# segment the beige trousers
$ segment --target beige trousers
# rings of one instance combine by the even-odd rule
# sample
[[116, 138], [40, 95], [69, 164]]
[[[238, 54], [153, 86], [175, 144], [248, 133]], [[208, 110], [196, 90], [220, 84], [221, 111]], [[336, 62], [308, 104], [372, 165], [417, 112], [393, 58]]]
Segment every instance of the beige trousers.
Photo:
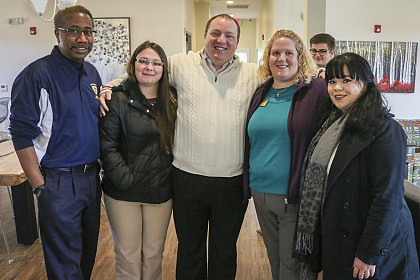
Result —
[[114, 249], [116, 256], [116, 279], [127, 280], [162, 280], [162, 264], [165, 240], [172, 210], [172, 199], [162, 204], [153, 204], [116, 200], [104, 194], [104, 202], [114, 241]]

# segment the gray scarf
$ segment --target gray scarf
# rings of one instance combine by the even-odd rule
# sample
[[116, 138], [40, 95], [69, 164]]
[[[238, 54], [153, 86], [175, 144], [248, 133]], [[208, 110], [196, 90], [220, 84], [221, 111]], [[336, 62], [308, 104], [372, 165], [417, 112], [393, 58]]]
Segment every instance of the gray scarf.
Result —
[[339, 142], [345, 126], [348, 114], [342, 116], [331, 124], [329, 119], [325, 122], [320, 130], [313, 138], [307, 152], [304, 163], [303, 181], [301, 179], [301, 198], [297, 228], [296, 239], [295, 256], [302, 262], [301, 273], [301, 278], [305, 280], [316, 279], [316, 274], [313, 273], [308, 260], [313, 252], [314, 246], [314, 239], [315, 229], [320, 218], [325, 193], [327, 178], [327, 167], [334, 150]]

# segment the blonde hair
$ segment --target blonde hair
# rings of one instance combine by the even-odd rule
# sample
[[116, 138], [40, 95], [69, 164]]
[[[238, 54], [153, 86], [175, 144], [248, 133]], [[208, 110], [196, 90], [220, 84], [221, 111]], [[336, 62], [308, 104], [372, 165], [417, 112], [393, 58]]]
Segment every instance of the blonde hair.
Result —
[[317, 69], [316, 65], [308, 51], [303, 41], [297, 34], [290, 30], [281, 29], [281, 30], [276, 31], [269, 41], [264, 51], [264, 55], [260, 62], [258, 73], [259, 77], [266, 80], [272, 77], [272, 74], [269, 65], [269, 60], [272, 46], [274, 41], [279, 38], [285, 37], [291, 39], [294, 43], [296, 49], [298, 53], [298, 72], [295, 79], [295, 83], [309, 83], [315, 77], [317, 73]]

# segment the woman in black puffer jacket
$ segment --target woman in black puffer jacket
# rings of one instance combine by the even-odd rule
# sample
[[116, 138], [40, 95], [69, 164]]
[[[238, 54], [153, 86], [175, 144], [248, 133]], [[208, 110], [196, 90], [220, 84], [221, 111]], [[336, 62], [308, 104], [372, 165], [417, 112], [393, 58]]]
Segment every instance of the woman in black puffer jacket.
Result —
[[108, 101], [109, 112], [100, 120], [101, 158], [104, 170], [103, 188], [105, 205], [113, 236], [116, 256], [116, 279], [162, 279], [162, 263], [165, 239], [172, 209], [171, 165], [172, 161], [171, 153], [176, 117], [176, 98], [169, 88], [167, 58], [160, 45], [146, 41], [136, 49], [127, 65], [127, 71], [129, 78], [113, 89], [112, 100]]

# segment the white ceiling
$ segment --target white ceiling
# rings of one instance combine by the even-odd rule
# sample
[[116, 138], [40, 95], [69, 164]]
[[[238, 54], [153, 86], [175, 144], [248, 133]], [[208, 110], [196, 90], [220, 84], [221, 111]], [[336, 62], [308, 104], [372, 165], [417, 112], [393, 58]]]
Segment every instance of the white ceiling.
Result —
[[[257, 18], [260, 12], [262, 5], [265, 0], [232, 0], [235, 2], [229, 5], [248, 5], [248, 8], [244, 9], [243, 8], [237, 9], [227, 8], [226, 0], [205, 0], [203, 1], [209, 3], [210, 7], [210, 11], [212, 15], [215, 15], [223, 13], [231, 14], [234, 18], [247, 19], [253, 19]], [[200, 2], [200, 0], [197, 1]]]

